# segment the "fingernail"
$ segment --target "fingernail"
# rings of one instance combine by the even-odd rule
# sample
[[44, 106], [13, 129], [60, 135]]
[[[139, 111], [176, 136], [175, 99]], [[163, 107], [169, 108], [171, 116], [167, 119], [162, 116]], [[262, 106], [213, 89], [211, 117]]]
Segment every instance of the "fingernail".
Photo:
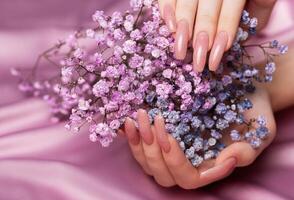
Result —
[[232, 158], [229, 158], [220, 164], [212, 168], [205, 171], [200, 174], [201, 178], [205, 178], [209, 180], [213, 180], [218, 179], [224, 177], [232, 172], [236, 166], [237, 164], [237, 159], [234, 157], [230, 157]]
[[159, 116], [156, 116], [155, 123], [156, 123], [155, 125], [157, 129], [157, 137], [158, 143], [161, 148], [165, 153], [169, 153], [171, 149], [170, 143], [169, 142], [168, 137], [165, 126], [164, 119], [161, 115], [157, 115]]
[[[139, 108], [138, 113], [139, 131], [142, 138], [145, 144], [150, 145], [153, 143], [153, 135], [151, 131], [150, 122], [148, 114], [145, 110]], [[146, 124], [147, 123], [149, 124]]]
[[175, 57], [180, 60], [181, 60], [185, 59], [187, 51], [188, 44], [189, 30], [188, 22], [186, 20], [182, 20], [178, 22], [177, 27], [176, 37], [175, 48]]
[[228, 41], [228, 35], [226, 32], [222, 31], [223, 32], [219, 32], [216, 38], [211, 51], [209, 61], [209, 69], [213, 71], [217, 70], [218, 66], [220, 63], [226, 48]]
[[194, 69], [199, 72], [202, 72], [204, 68], [206, 61], [207, 54], [209, 42], [209, 37], [207, 33], [208, 32], [201, 32], [197, 34], [195, 43], [194, 48], [194, 54], [193, 58], [194, 62]]
[[[131, 133], [130, 132], [126, 132], [127, 137], [129, 142], [133, 145], [138, 145], [140, 142], [140, 137], [135, 131]], [[134, 125], [134, 121], [128, 117], [126, 119], [126, 123], [132, 124], [132, 126], [136, 126]], [[137, 127], [132, 127], [135, 128]]]
[[164, 7], [163, 14], [163, 19], [164, 19], [167, 26], [170, 32], [175, 32], [176, 30], [176, 21], [175, 12], [171, 5], [167, 5]]

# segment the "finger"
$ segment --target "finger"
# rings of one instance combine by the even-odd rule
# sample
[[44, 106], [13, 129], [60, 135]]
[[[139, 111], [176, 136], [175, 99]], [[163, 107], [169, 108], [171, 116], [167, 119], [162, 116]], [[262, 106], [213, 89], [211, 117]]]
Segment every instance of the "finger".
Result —
[[222, 4], [222, 0], [199, 0], [197, 12], [196, 22], [195, 23], [193, 44], [194, 48], [194, 54], [193, 58], [194, 64], [194, 70], [201, 72], [203, 71], [206, 61], [207, 53], [210, 49], [214, 40], [215, 34], [217, 28], [220, 11]]
[[242, 12], [245, 5], [246, 0], [233, 0], [235, 1], [227, 0], [223, 0], [223, 2], [221, 12], [219, 18], [216, 38], [215, 38], [213, 46], [211, 52], [209, 60], [209, 69], [213, 71], [217, 70], [218, 66], [220, 63], [223, 56], [224, 52], [230, 48], [235, 38], [235, 35], [239, 26], [239, 24]]
[[122, 137], [125, 137], [126, 136], [125, 132], [121, 129], [118, 130], [118, 135]]
[[158, 143], [162, 150], [166, 153], [168, 153], [169, 152], [171, 148], [170, 143], [169, 143], [167, 134], [169, 134], [166, 131], [164, 119], [162, 116], [156, 116], [154, 124], [156, 129], [157, 135], [156, 133]]
[[176, 19], [175, 14], [176, 0], [159, 0], [159, 6], [162, 17], [167, 25], [169, 29], [172, 33], [176, 31]]
[[257, 29], [260, 30], [264, 28], [267, 24], [271, 15], [273, 9], [277, 1], [278, 0], [252, 0], [248, 2], [247, 9], [251, 15], [257, 18], [259, 23], [258, 24]]
[[201, 183], [199, 187], [201, 186], [201, 187], [217, 181], [222, 179], [228, 176], [235, 168], [237, 163], [237, 159], [233, 157], [232, 158], [228, 158], [228, 159], [222, 162], [207, 170], [203, 171], [200, 172], [200, 181]]
[[179, 186], [185, 189], [193, 189], [197, 188], [201, 184], [199, 178], [199, 174], [196, 168], [195, 169], [185, 156], [183, 152], [179, 146], [177, 141], [170, 135], [168, 133], [168, 140], [171, 146], [171, 150], [167, 153], [163, 152], [162, 151], [165, 162], [175, 181]]
[[178, 0], [176, 4], [176, 11], [177, 29], [176, 33], [175, 52], [175, 56], [176, 58], [181, 60], [185, 58], [186, 56], [188, 45], [189, 40], [192, 36], [192, 30], [193, 30], [196, 11], [198, 0], [188, 0], [190, 1], [184, 0]]
[[265, 116], [267, 121], [267, 127], [270, 133], [267, 139], [263, 140], [263, 142], [259, 148], [255, 149], [247, 142], [240, 142], [234, 143], [230, 145], [221, 152], [216, 161], [217, 164], [222, 162], [227, 159], [234, 156], [237, 160], [237, 166], [247, 166], [251, 164], [257, 157], [273, 140], [275, 136], [276, 132], [276, 125], [272, 109], [270, 103], [268, 95], [264, 92], [259, 92], [258, 95], [252, 96], [251, 99], [254, 105], [254, 108], [250, 110], [246, 113], [245, 118], [248, 119], [255, 118], [260, 115]]
[[125, 132], [128, 139], [129, 145], [134, 158], [140, 165], [143, 169], [148, 175], [152, 175], [152, 174], [147, 164], [141, 140], [138, 133], [134, 123], [130, 118], [127, 118], [125, 124]]
[[142, 109], [141, 108], [138, 112], [138, 117], [139, 131], [142, 138], [145, 143], [151, 145], [153, 141], [153, 136], [151, 132], [151, 128], [150, 124], [149, 117], [146, 111]]
[[151, 127], [152, 134], [154, 135], [154, 140], [152, 144], [148, 146], [144, 141], [143, 143], [143, 147], [147, 164], [153, 176], [158, 184], [165, 187], [170, 187], [175, 185], [175, 182], [164, 161], [163, 158], [161, 150], [155, 136], [156, 136], [156, 131], [154, 127]]

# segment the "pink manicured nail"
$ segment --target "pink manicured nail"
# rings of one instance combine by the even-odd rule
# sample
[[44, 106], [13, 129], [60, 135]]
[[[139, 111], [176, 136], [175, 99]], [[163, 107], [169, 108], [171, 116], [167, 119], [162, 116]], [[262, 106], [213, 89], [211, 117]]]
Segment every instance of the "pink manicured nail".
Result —
[[188, 22], [186, 20], [182, 20], [178, 22], [177, 27], [176, 37], [175, 48], [175, 57], [180, 60], [181, 60], [185, 59], [187, 51], [188, 44], [189, 30]]
[[202, 72], [205, 66], [207, 54], [209, 42], [209, 37], [207, 33], [208, 32], [201, 32], [197, 34], [195, 43], [194, 48], [194, 53], [193, 57], [194, 63], [194, 69], [199, 72]]
[[164, 7], [163, 14], [163, 20], [164, 18], [166, 25], [167, 23], [167, 26], [170, 31], [171, 32], [175, 32], [176, 30], [176, 21], [175, 12], [171, 5], [167, 5]]
[[155, 126], [157, 130], [156, 129], [158, 143], [162, 149], [165, 153], [169, 153], [171, 149], [171, 148], [166, 131], [165, 126], [164, 120], [162, 116], [156, 116], [155, 121]]
[[151, 145], [153, 142], [153, 135], [151, 131], [150, 120], [149, 122], [149, 117], [146, 111], [142, 109], [140, 109], [139, 108], [138, 113], [139, 130], [143, 141], [148, 145]]
[[209, 69], [213, 71], [217, 70], [218, 66], [220, 63], [227, 45], [228, 41], [228, 34], [225, 32], [219, 32], [216, 38], [211, 51], [209, 61]]
[[200, 174], [201, 179], [205, 179], [205, 183], [207, 181], [214, 181], [218, 179], [222, 178], [228, 175], [233, 171], [237, 164], [237, 159], [234, 157], [230, 157], [232, 158], [229, 158], [222, 163], [212, 168], [205, 171]]
[[[134, 145], [138, 145], [140, 142], [140, 138], [139, 134], [135, 131], [131, 131], [133, 132], [126, 132], [127, 137], [129, 142]], [[131, 119], [127, 117], [126, 119], [126, 123], [131, 124], [132, 126], [136, 126], [134, 124], [134, 121]], [[135, 129], [136, 129], [136, 127], [132, 127]]]

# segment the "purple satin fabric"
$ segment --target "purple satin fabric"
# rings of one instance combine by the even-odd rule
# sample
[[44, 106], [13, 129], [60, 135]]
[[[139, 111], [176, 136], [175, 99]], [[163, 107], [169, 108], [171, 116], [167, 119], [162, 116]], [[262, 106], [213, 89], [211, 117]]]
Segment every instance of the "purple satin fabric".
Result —
[[[198, 190], [186, 191], [176, 187], [167, 189], [159, 186], [149, 177], [145, 176], [130, 154], [126, 141], [119, 137], [110, 148], [102, 148], [97, 144], [89, 142], [86, 131], [75, 135], [65, 131], [62, 124], [53, 124], [48, 121], [49, 115], [47, 106], [38, 99], [25, 99], [16, 89], [16, 80], [9, 75], [9, 67], [32, 65], [36, 55], [60, 38], [64, 38], [74, 29], [85, 25], [93, 12], [97, 9], [112, 11], [117, 9], [126, 10], [128, 0], [49, 0], [0, 0], [0, 133], [0, 200], [30, 200], [34, 199], [45, 200], [92, 200], [96, 199], [109, 200], [137, 200], [146, 199], [190, 200], [194, 199], [209, 200], [225, 199], [252, 200], [262, 199], [271, 200], [294, 199], [294, 134], [294, 109], [288, 109], [277, 114], [278, 124], [278, 134], [276, 140], [258, 159], [251, 167], [236, 170], [228, 179]], [[294, 20], [293, 12], [294, 3], [290, 0], [280, 0], [277, 5], [272, 22], [259, 40], [263, 40], [269, 37], [279, 38], [289, 43], [293, 42]]]

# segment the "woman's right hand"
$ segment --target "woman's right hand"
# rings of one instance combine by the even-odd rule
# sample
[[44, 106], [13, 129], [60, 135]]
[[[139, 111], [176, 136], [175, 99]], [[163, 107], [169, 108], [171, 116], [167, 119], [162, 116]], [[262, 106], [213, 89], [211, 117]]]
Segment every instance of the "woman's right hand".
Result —
[[209, 54], [208, 64], [210, 71], [215, 71], [218, 67], [224, 52], [228, 50], [232, 45], [234, 41], [236, 33], [238, 29], [241, 15], [245, 5], [250, 14], [258, 19], [259, 23], [257, 28], [260, 29], [266, 25], [276, 1], [277, 0], [159, 0], [159, 5], [162, 17], [165, 21], [171, 32], [175, 33], [176, 44], [175, 45], [175, 57], [178, 59], [185, 59], [189, 41], [193, 39], [192, 45], [193, 43], [194, 53], [193, 58], [194, 66], [194, 70], [200, 72], [204, 69]]

